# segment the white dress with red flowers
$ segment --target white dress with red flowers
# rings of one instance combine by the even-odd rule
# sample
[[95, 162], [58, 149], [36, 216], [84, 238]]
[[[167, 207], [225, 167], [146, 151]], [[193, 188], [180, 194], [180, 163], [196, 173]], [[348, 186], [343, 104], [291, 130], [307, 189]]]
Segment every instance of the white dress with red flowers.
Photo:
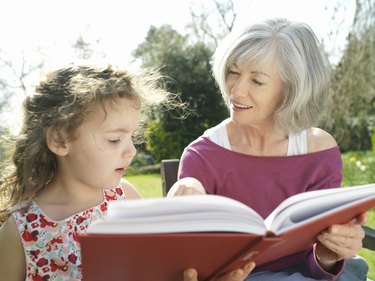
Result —
[[126, 199], [124, 192], [123, 187], [119, 186], [112, 189], [103, 190], [104, 198], [103, 203], [75, 214], [58, 222], [46, 216], [43, 212], [33, 200], [26, 210], [12, 212], [12, 214], [15, 220], [22, 240], [26, 258], [26, 280], [39, 281], [54, 280], [52, 281], [69, 280], [82, 280], [82, 275], [80, 245], [78, 241], [78, 235], [84, 233], [91, 222], [101, 219], [106, 214], [108, 201]]

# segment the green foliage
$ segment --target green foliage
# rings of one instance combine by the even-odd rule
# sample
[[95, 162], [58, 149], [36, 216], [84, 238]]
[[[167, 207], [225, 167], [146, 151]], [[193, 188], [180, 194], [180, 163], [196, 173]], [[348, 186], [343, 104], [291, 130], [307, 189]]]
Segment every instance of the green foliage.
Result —
[[359, 0], [357, 3], [357, 8], [352, 30], [349, 35], [347, 41], [347, 46], [341, 60], [334, 70], [332, 77], [332, 85], [333, 95], [328, 107], [329, 109], [323, 123], [322, 127], [331, 132], [340, 145], [342, 151], [365, 150], [371, 150], [371, 136], [373, 132], [373, 125], [375, 121], [375, 79], [372, 79], [375, 75], [375, 6], [373, 0]]
[[[351, 186], [355, 185], [371, 183], [375, 182], [375, 151], [360, 151], [358, 152], [349, 152], [342, 154], [343, 164], [343, 171], [344, 177], [343, 182], [343, 186]], [[375, 252], [364, 249], [360, 250], [360, 255], [369, 263], [370, 269], [369, 278], [375, 278]], [[368, 213], [369, 219], [367, 225], [375, 229], [375, 207]]]
[[135, 57], [142, 59], [143, 66], [160, 69], [169, 79], [165, 79], [170, 91], [179, 95], [182, 102], [186, 103], [189, 110], [189, 114], [188, 118], [181, 118], [182, 113], [178, 110], [160, 111], [154, 111], [151, 117], [152, 119], [147, 125], [146, 135], [148, 138], [147, 149], [156, 160], [159, 161], [164, 158], [175, 158], [180, 157], [183, 148], [193, 140], [203, 133], [206, 129], [215, 125], [225, 118], [228, 114], [227, 110], [219, 94], [214, 80], [211, 74], [211, 67], [210, 60], [212, 55], [212, 51], [202, 43], [190, 44], [187, 36], [183, 36], [167, 25], [165, 25], [159, 28], [151, 27], [145, 41], [137, 47], [134, 53]]
[[343, 172], [344, 176], [343, 181], [343, 186], [350, 186], [375, 182], [375, 152], [369, 151], [359, 151], [355, 152], [347, 152], [342, 155], [343, 163]]
[[[146, 137], [148, 140], [146, 148], [159, 163], [162, 159], [166, 159], [179, 158], [183, 149], [186, 145], [184, 137], [185, 133], [180, 131], [176, 125], [175, 129], [171, 128], [169, 131], [166, 127], [173, 125], [173, 124], [163, 123], [159, 120], [153, 120], [148, 122], [148, 127], [146, 131]], [[174, 124], [179, 125], [177, 123]]]
[[0, 127], [0, 168], [3, 169], [4, 169], [3, 165], [6, 165], [5, 161], [10, 161], [9, 154], [11, 150], [11, 145], [14, 140], [13, 137], [8, 128], [6, 128]]

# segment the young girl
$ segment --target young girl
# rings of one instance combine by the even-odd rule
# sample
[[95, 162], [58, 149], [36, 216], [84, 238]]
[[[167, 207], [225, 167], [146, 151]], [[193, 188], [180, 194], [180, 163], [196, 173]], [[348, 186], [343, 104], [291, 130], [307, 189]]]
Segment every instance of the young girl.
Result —
[[[158, 74], [137, 75], [109, 66], [103, 68], [88, 66], [76, 66], [72, 65], [49, 73], [36, 89], [36, 93], [24, 101], [24, 123], [15, 145], [12, 168], [8, 171], [0, 190], [0, 196], [3, 205], [0, 211], [0, 221], [5, 221], [0, 229], [0, 275], [7, 280], [82, 280], [80, 246], [77, 236], [85, 232], [90, 223], [103, 217], [106, 212], [108, 202], [114, 200], [137, 199], [141, 197], [134, 187], [122, 178], [136, 153], [133, 140], [138, 128], [141, 105], [160, 103], [171, 104], [170, 94], [157, 86]], [[242, 280], [253, 267], [249, 267], [228, 274], [221, 280]], [[196, 271], [186, 269], [184, 280], [197, 280]], [[236, 273], [239, 279], [230, 279]]]

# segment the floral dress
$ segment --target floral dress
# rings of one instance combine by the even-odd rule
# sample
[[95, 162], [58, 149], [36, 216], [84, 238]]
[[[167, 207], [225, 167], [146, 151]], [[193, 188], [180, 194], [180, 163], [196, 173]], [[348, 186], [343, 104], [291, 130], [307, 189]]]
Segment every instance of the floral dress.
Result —
[[96, 221], [103, 218], [107, 210], [108, 201], [125, 199], [123, 187], [119, 186], [112, 189], [103, 190], [104, 198], [103, 203], [77, 213], [63, 220], [57, 221], [48, 218], [33, 200], [26, 210], [18, 211], [13, 213], [22, 241], [26, 257], [26, 280], [38, 281], [55, 280], [53, 281], [68, 280], [82, 280], [82, 275], [81, 260], [79, 239], [79, 235], [84, 233], [91, 222]]

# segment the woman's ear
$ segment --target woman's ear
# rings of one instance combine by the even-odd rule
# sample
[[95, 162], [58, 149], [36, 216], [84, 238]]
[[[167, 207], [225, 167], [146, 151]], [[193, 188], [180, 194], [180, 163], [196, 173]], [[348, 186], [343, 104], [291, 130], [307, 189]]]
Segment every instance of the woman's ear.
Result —
[[48, 128], [47, 131], [46, 138], [46, 142], [49, 149], [55, 154], [59, 156], [66, 156], [68, 153], [67, 138], [64, 133], [53, 128]]

